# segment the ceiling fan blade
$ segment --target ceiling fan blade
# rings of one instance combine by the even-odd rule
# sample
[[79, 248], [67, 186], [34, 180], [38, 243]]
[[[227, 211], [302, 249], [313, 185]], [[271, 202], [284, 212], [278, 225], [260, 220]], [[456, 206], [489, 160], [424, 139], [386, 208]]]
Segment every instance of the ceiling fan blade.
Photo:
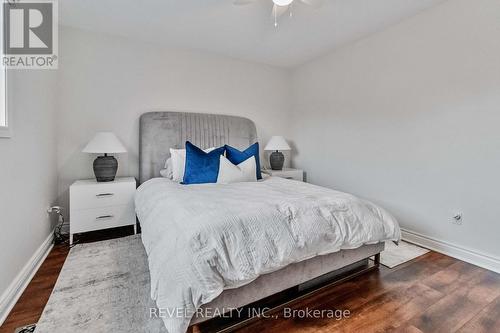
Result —
[[248, 5], [256, 2], [258, 0], [233, 0], [233, 4], [236, 5], [240, 6], [241, 5]]
[[272, 16], [273, 18], [277, 18], [281, 16], [288, 11], [288, 6], [279, 6], [275, 4], [274, 5], [272, 11]]
[[323, 4], [323, 0], [299, 0], [302, 2], [308, 5], [315, 7], [319, 7]]

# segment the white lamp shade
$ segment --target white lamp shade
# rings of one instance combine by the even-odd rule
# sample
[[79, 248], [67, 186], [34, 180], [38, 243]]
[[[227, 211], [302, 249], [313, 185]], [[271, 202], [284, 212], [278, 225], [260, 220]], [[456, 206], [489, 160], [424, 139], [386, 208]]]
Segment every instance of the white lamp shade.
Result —
[[274, 4], [276, 4], [278, 6], [287, 6], [291, 4], [294, 0], [273, 0]]
[[114, 133], [110, 132], [98, 132], [94, 137], [81, 152], [88, 153], [97, 153], [101, 154], [114, 153], [125, 153], [127, 152], [125, 148], [118, 138], [116, 137]]
[[269, 141], [265, 147], [264, 150], [271, 151], [282, 151], [291, 150], [290, 146], [288, 144], [284, 138], [285, 137], [279, 136], [273, 136]]

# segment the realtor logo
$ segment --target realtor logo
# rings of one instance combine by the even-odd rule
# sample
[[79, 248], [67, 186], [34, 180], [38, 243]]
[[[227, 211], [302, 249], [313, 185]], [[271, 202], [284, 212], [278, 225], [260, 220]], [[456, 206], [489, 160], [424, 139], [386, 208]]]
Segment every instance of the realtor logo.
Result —
[[3, 3], [3, 54], [2, 65], [8, 68], [34, 68], [38, 69], [57, 68], [57, 2], [53, 0], [15, 0], [10, 0]]

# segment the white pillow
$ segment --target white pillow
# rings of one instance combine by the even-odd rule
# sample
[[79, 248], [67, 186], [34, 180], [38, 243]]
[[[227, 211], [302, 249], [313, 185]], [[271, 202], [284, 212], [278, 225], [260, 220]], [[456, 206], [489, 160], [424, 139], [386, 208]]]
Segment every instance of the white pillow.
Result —
[[[185, 149], [174, 149], [170, 148], [171, 159], [172, 163], [172, 180], [178, 182], [183, 181], [185, 169], [186, 151]], [[206, 149], [203, 151], [207, 153], [215, 149], [215, 147], [210, 147], [212, 148]], [[168, 159], [167, 162], [168, 164]]]
[[251, 157], [237, 165], [235, 165], [226, 158], [225, 156], [221, 155], [220, 158], [219, 170], [217, 182], [219, 184], [226, 184], [240, 182], [253, 182], [257, 181], [256, 172], [256, 161], [254, 156]]
[[165, 164], [165, 168], [160, 170], [160, 174], [162, 177], [171, 179], [173, 178], [172, 163], [172, 159], [170, 158], [168, 158]]

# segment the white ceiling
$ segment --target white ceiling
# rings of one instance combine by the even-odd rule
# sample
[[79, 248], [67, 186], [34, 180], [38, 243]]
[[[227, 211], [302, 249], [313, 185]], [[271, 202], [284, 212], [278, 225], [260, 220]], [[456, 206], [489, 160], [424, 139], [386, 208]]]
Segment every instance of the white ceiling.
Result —
[[447, 0], [324, 0], [324, 4], [319, 8], [314, 8], [295, 1], [293, 17], [282, 16], [278, 29], [274, 27], [271, 16], [272, 0], [258, 0], [253, 4], [245, 6], [234, 6], [231, 0], [59, 0], [60, 20], [61, 24], [93, 31], [108, 33], [160, 44], [170, 47], [179, 47], [212, 52], [244, 60], [286, 67], [296, 66], [321, 55], [337, 47], [363, 37], [412, 16], [425, 9], [443, 2]]

